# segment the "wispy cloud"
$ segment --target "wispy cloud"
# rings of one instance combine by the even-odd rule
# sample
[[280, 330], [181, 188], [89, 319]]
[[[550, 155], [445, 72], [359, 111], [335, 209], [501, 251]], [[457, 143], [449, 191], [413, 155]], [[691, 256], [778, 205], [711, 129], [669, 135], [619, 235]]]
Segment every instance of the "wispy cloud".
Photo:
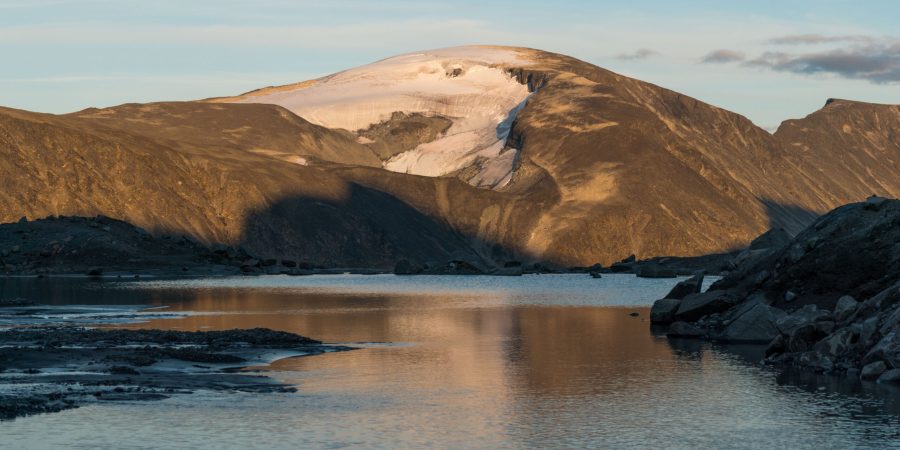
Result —
[[[798, 34], [780, 36], [766, 40], [758, 55], [750, 58], [742, 51], [727, 49], [720, 49], [712, 51], [700, 59], [704, 63], [731, 63], [740, 62], [738, 67], [767, 69], [772, 71], [805, 75], [827, 74], [842, 78], [863, 80], [878, 84], [893, 83], [900, 82], [900, 39], [848, 34], [844, 35]], [[815, 51], [804, 51], [796, 46], [810, 46]]]
[[759, 67], [777, 71], [808, 75], [815, 74], [829, 74], [850, 79], [861, 79], [876, 83], [893, 83], [900, 82], [900, 40], [896, 41], [865, 45], [858, 45], [807, 53], [767, 52], [743, 64], [748, 67]]
[[725, 49], [719, 49], [711, 52], [704, 56], [701, 60], [704, 63], [724, 63], [735, 62], [744, 60], [746, 56], [743, 52]]
[[409, 42], [413, 37], [439, 35], [445, 40], [467, 40], [472, 35], [502, 37], [500, 32], [492, 33], [490, 26], [482, 21], [463, 19], [446, 20], [412, 19], [394, 21], [390, 20], [360, 24], [301, 26], [188, 25], [184, 26], [160, 25], [122, 25], [86, 22], [0, 27], [0, 43], [55, 44], [123, 45], [144, 44], [153, 45], [168, 44], [185, 45], [189, 44], [212, 45], [261, 46], [323, 49], [328, 48], [350, 48], [369, 45], [380, 46], [386, 43]]
[[643, 60], [655, 56], [659, 55], [659, 52], [648, 48], [640, 48], [635, 51], [630, 53], [625, 53], [617, 55], [616, 59], [624, 61]]
[[770, 39], [768, 43], [776, 45], [811, 45], [844, 42], [850, 42], [865, 43], [872, 42], [876, 39], [870, 36], [858, 35], [830, 36], [819, 34], [800, 34], [783, 36]]

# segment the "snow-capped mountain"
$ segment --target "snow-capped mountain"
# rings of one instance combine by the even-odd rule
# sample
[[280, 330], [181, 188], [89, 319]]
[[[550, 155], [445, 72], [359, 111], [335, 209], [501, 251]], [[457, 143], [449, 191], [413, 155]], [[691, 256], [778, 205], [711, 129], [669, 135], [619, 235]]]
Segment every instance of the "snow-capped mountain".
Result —
[[383, 167], [390, 171], [428, 176], [440, 176], [450, 174], [473, 165], [478, 166], [466, 179], [476, 186], [501, 187], [509, 182], [518, 149], [506, 147], [511, 124], [529, 96], [529, 89], [508, 72], [509, 67], [522, 67], [530, 64], [527, 52], [508, 48], [468, 46], [412, 53], [393, 57], [311, 81], [255, 91], [240, 96], [217, 100], [225, 102], [277, 104], [315, 124], [330, 128], [337, 128], [360, 134], [359, 141], [365, 144], [375, 144], [373, 140], [362, 135], [369, 127], [388, 122], [398, 113], [405, 115], [417, 114], [448, 119], [452, 124], [432, 140], [420, 143], [414, 148], [397, 153], [383, 161]]

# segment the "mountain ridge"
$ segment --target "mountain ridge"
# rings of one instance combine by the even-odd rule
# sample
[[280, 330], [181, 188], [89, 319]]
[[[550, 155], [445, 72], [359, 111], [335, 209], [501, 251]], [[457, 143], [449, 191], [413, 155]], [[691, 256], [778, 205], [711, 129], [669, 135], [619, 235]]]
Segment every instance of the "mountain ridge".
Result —
[[[151, 231], [187, 234], [203, 242], [246, 246], [258, 254], [336, 266], [390, 266], [401, 257], [419, 262], [466, 259], [488, 264], [513, 259], [571, 265], [607, 264], [627, 256], [695, 256], [740, 248], [771, 226], [796, 232], [829, 208], [873, 195], [900, 196], [900, 181], [894, 175], [900, 156], [897, 140], [900, 117], [897, 106], [834, 102], [802, 119], [786, 120], [775, 134], [768, 133], [744, 117], [656, 85], [632, 79], [566, 56], [529, 49], [516, 49], [528, 55], [527, 64], [499, 64], [505, 74], [530, 91], [524, 106], [513, 116], [501, 156], [514, 152], [508, 182], [480, 187], [472, 179], [494, 160], [473, 158], [472, 165], [435, 177], [384, 171], [384, 157], [445, 133], [453, 118], [392, 112], [373, 135], [316, 125], [278, 105], [197, 101], [123, 105], [56, 116], [0, 108], [0, 170], [8, 197], [0, 200], [0, 222], [57, 215], [104, 215], [133, 223]], [[449, 71], [430, 76], [459, 83], [452, 58]], [[403, 243], [414, 233], [425, 240]], [[462, 70], [483, 70], [475, 62]], [[843, 132], [845, 121], [854, 132]], [[480, 57], [462, 55], [466, 62]]]

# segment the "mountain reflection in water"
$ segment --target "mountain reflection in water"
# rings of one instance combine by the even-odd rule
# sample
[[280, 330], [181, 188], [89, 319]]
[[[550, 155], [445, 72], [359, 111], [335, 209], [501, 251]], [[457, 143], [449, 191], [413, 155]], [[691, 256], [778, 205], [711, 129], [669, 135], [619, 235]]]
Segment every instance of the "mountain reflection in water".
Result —
[[94, 430], [84, 442], [101, 445], [128, 426], [127, 439], [153, 438], [154, 445], [191, 445], [295, 447], [299, 446], [438, 447], [831, 447], [900, 445], [898, 389], [827, 376], [780, 372], [758, 365], [762, 350], [756, 346], [726, 348], [690, 340], [669, 340], [650, 331], [647, 305], [670, 289], [674, 280], [649, 280], [623, 275], [592, 279], [587, 276], [568, 275], [512, 278], [355, 276], [184, 281], [95, 286], [80, 294], [84, 300], [93, 291], [106, 300], [170, 306], [166, 312], [187, 314], [181, 318], [165, 318], [125, 326], [199, 330], [263, 327], [286, 330], [332, 342], [355, 343], [361, 350], [277, 361], [270, 368], [275, 377], [299, 384], [295, 395], [167, 400], [150, 404], [110, 404], [1, 424], [0, 442], [38, 442], [41, 426]]

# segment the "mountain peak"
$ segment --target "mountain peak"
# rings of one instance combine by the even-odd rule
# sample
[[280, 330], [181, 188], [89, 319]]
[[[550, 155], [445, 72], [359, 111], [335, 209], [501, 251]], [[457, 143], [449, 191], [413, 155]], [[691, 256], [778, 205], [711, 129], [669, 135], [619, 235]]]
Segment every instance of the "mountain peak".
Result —
[[403, 54], [306, 82], [255, 91], [236, 97], [212, 100], [218, 102], [251, 103], [268, 103], [282, 106], [314, 124], [356, 133], [365, 145], [381, 145], [372, 138], [379, 133], [365, 133], [373, 128], [409, 128], [409, 123], [396, 121], [416, 115], [446, 120], [451, 124], [438, 134], [425, 132], [432, 139], [384, 156], [383, 167], [391, 171], [429, 176], [440, 176], [471, 168], [469, 181], [477, 186], [500, 187], [511, 179], [516, 150], [507, 148], [506, 143], [511, 125], [529, 94], [529, 88], [509, 72], [508, 67], [532, 64], [529, 50], [509, 47], [483, 46], [462, 46]]

